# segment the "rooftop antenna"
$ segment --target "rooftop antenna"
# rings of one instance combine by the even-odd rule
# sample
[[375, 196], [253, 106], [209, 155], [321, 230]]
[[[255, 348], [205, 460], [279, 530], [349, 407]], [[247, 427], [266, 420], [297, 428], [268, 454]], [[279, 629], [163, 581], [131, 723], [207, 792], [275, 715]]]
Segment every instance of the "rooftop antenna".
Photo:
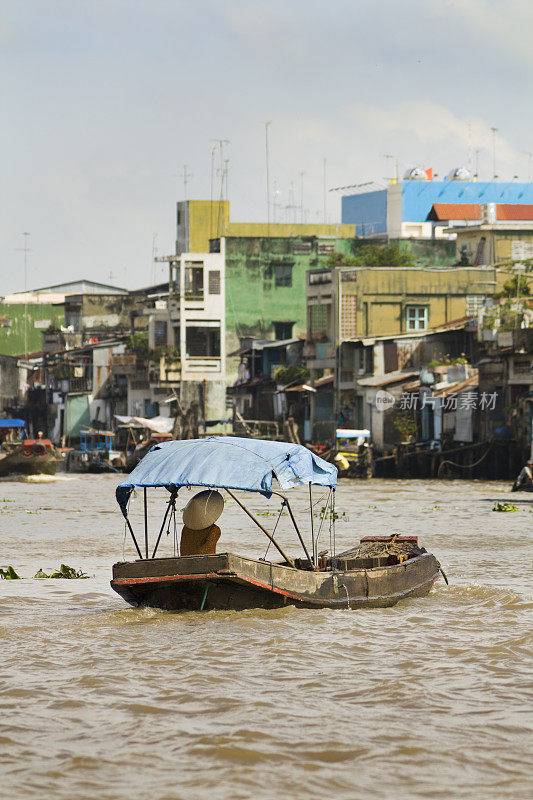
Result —
[[479, 149], [475, 149], [475, 171], [474, 175], [477, 180], [479, 177], [479, 153], [480, 153]]
[[326, 175], [327, 159], [325, 156], [323, 159], [323, 220], [325, 225], [327, 222], [327, 200], [326, 179]]
[[[219, 148], [220, 164], [219, 169], [219, 173], [221, 176], [221, 186], [220, 197], [218, 205], [217, 226], [216, 235], [220, 237], [221, 227], [221, 215], [223, 198], [224, 176], [224, 146], [230, 143], [229, 139], [226, 138], [222, 139], [213, 139], [212, 141], [218, 144]], [[212, 182], [213, 180], [213, 174], [212, 176]]]
[[525, 153], [528, 157], [528, 166], [527, 171], [528, 179], [527, 177], [528, 182], [532, 182], [532, 169], [531, 171], [533, 153], [526, 151], [525, 152]]
[[229, 176], [229, 164], [230, 160], [228, 157], [224, 162], [225, 167], [224, 168], [225, 191], [225, 194], [226, 200], [229, 200], [229, 188], [228, 184]]
[[210, 186], [210, 214], [209, 235], [210, 240], [213, 234], [213, 198], [214, 168], [216, 148], [216, 145], [212, 144], [211, 149], [211, 163]]
[[493, 154], [492, 152], [493, 158], [493, 181], [498, 177], [496, 174], [496, 167], [495, 150], [496, 134], [499, 129], [491, 126], [490, 129], [492, 132], [492, 146]]
[[304, 219], [304, 213], [303, 192], [304, 176], [305, 174], [303, 170], [300, 173], [300, 221], [303, 225]]
[[267, 235], [269, 234], [270, 218], [270, 193], [269, 170], [269, 146], [268, 129], [271, 123], [270, 121], [265, 121], [265, 141], [266, 163], [266, 186], [267, 208]]
[[281, 191], [278, 188], [277, 180], [273, 180], [273, 202], [272, 206], [273, 214], [273, 223], [276, 224], [276, 212], [279, 205], [279, 196], [281, 195]]
[[180, 177], [183, 177], [184, 183], [184, 199], [186, 202], [187, 198], [187, 191], [188, 179], [193, 177], [193, 173], [188, 173], [187, 168], [187, 167], [186, 163], [183, 167], [183, 172]]
[[156, 263], [155, 258], [156, 260], [157, 250], [156, 241], [158, 234], [154, 232], [152, 242], [152, 256], [151, 277], [151, 281], [154, 285], [156, 281]]

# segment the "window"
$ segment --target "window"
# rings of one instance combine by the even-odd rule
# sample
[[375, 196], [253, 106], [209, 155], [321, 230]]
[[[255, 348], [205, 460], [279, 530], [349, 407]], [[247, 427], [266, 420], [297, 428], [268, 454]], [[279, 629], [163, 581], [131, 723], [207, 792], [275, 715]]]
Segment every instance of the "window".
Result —
[[428, 306], [406, 306], [406, 327], [407, 331], [416, 331], [427, 330], [428, 320]]
[[199, 300], [203, 299], [203, 262], [185, 262], [185, 274], [184, 278], [185, 288], [185, 297], [189, 299], [195, 299]]
[[276, 287], [292, 287], [292, 265], [281, 264], [277, 264], [274, 266], [275, 284]]
[[209, 270], [209, 294], [220, 294], [220, 270]]
[[283, 340], [292, 338], [293, 322], [274, 322], [275, 340]]
[[220, 357], [220, 327], [205, 327], [198, 325], [189, 325], [186, 330], [186, 349], [187, 357], [195, 358], [196, 357]]
[[335, 251], [335, 242], [318, 242], [318, 255], [322, 255], [331, 253]]
[[162, 345], [167, 345], [167, 322], [164, 320], [155, 320], [154, 327], [154, 343], [156, 347]]
[[331, 305], [326, 304], [308, 306], [310, 334], [312, 338], [314, 338], [322, 334], [327, 334], [329, 330], [331, 311]]
[[294, 254], [303, 255], [310, 254], [312, 250], [312, 246], [310, 241], [303, 241], [295, 242], [293, 246], [293, 250]]

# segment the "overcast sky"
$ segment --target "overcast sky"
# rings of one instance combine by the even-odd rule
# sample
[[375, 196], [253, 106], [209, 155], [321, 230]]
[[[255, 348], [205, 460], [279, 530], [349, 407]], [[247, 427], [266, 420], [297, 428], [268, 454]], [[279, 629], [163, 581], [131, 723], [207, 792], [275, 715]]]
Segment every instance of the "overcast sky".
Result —
[[[265, 122], [269, 120], [271, 193], [277, 187], [278, 219], [285, 220], [285, 206], [300, 204], [303, 172], [303, 204], [308, 221], [323, 220], [323, 158], [327, 158], [327, 188], [370, 181], [381, 183], [395, 170], [386, 153], [397, 157], [401, 173], [410, 165], [433, 166], [440, 177], [458, 165], [474, 166], [477, 149], [480, 180], [492, 178], [492, 126], [496, 127], [496, 172], [502, 180], [532, 176], [533, 116], [531, 88], [533, 4], [528, 0], [320, 0], [2, 0], [0, 7], [2, 168], [0, 214], [1, 295], [24, 288], [23, 231], [31, 232], [28, 287], [37, 287], [70, 279], [89, 278], [132, 288], [162, 277], [161, 267], [152, 268], [153, 239], [160, 255], [175, 251], [175, 201], [184, 198], [183, 165], [189, 173], [188, 198], [209, 199], [213, 140], [226, 139], [232, 221], [266, 221]], [[340, 221], [340, 193], [327, 192], [328, 221]], [[215, 197], [220, 194], [220, 176], [215, 174]]]

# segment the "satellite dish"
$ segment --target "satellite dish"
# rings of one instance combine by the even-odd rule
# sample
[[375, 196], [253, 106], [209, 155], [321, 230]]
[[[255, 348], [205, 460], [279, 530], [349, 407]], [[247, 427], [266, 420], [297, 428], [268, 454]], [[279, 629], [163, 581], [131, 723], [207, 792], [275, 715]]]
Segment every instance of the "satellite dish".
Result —
[[452, 181], [472, 181], [472, 175], [470, 171], [465, 167], [458, 167], [453, 169], [449, 172], [447, 176], [447, 180]]
[[409, 180], [426, 181], [427, 177], [426, 173], [424, 169], [420, 167], [413, 167], [415, 168], [410, 168], [405, 172], [404, 176], [404, 180]]

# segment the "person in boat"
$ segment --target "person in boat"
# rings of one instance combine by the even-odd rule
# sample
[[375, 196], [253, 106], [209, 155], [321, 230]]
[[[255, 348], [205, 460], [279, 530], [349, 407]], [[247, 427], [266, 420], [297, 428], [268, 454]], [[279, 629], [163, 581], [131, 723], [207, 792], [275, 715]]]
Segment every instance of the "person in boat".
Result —
[[517, 478], [513, 486], [513, 491], [522, 490], [533, 490], [533, 460], [530, 459], [522, 469]]
[[220, 516], [224, 508], [224, 500], [221, 493], [215, 490], [205, 490], [196, 494], [188, 503], [183, 512], [183, 520], [184, 526], [182, 530], [180, 549], [180, 556], [211, 554], [216, 553], [216, 545], [221, 534], [220, 528], [214, 524]]

